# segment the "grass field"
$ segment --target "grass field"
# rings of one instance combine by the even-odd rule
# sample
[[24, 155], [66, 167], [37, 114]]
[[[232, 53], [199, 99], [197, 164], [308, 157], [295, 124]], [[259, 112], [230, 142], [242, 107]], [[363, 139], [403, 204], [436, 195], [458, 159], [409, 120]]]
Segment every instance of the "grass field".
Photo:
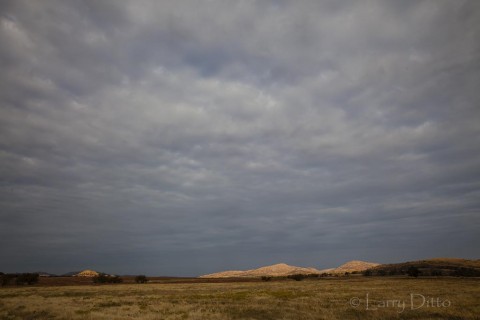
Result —
[[10, 287], [0, 288], [0, 319], [480, 319], [480, 278], [426, 278], [422, 279], [377, 277], [354, 277], [341, 279], [316, 279], [300, 281], [245, 282], [205, 283], [162, 283], [105, 285]]

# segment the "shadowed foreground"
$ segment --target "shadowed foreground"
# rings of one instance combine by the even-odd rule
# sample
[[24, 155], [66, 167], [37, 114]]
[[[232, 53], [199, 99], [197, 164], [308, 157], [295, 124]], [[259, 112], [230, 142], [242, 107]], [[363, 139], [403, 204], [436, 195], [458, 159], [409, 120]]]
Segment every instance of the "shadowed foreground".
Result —
[[184, 283], [150, 284], [139, 285], [129, 284], [94, 286], [84, 286], [0, 288], [0, 319], [261, 319], [434, 319], [479, 319], [480, 311], [480, 279], [439, 278], [435, 279], [381, 278], [353, 278], [348, 280], [332, 279], [297, 281], [227, 283]]

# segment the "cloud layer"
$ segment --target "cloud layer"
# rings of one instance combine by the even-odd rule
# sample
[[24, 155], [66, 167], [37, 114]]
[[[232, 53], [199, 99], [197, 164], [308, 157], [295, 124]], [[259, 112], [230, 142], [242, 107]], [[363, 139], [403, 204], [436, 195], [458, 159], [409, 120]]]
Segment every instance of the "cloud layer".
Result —
[[437, 256], [478, 257], [480, 221], [480, 93], [480, 5], [475, 1], [321, 1], [208, 1], [201, 6], [195, 1], [45, 1], [5, 1], [0, 6], [0, 178], [0, 240], [3, 245], [1, 271], [66, 271], [87, 267], [111, 272], [181, 275], [197, 275], [229, 268], [245, 269], [278, 262], [325, 268], [353, 259], [389, 262]]

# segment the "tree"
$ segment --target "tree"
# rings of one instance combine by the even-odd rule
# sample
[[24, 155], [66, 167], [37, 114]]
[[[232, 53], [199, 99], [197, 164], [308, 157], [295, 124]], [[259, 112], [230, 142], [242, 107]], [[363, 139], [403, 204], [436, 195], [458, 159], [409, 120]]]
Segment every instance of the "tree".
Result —
[[431, 276], [442, 276], [443, 274], [441, 270], [437, 269], [433, 269], [432, 271], [431, 269]]
[[459, 267], [461, 268], [457, 268], [452, 274], [453, 276], [468, 277], [480, 277], [480, 270], [472, 268], [464, 267]]
[[137, 277], [136, 275], [135, 282], [138, 283], [144, 283], [148, 282], [148, 280], [146, 276], [144, 275], [138, 275]]
[[263, 276], [261, 277], [262, 281], [269, 281], [273, 278], [270, 276]]
[[4, 286], [8, 285], [13, 278], [15, 278], [15, 275], [11, 274], [3, 274], [0, 278], [1, 285]]
[[420, 271], [417, 267], [413, 266], [410, 266], [408, 270], [407, 271], [408, 276], [414, 277], [418, 277], [420, 275]]
[[118, 276], [112, 276], [102, 273], [97, 276], [93, 278], [93, 282], [96, 283], [120, 283], [124, 281]]
[[39, 279], [39, 274], [35, 273], [23, 273], [16, 276], [16, 284], [18, 285], [22, 285], [26, 284], [31, 285], [35, 283], [38, 283]]
[[93, 277], [93, 282], [96, 283], [106, 283], [108, 279], [107, 280], [107, 275], [103, 273], [101, 273], [97, 276]]
[[372, 271], [369, 269], [365, 270], [365, 272], [364, 270], [363, 275], [368, 277], [371, 276], [372, 276]]
[[296, 281], [300, 281], [304, 279], [305, 277], [305, 275], [301, 274], [292, 274], [294, 275], [290, 275], [287, 277]]

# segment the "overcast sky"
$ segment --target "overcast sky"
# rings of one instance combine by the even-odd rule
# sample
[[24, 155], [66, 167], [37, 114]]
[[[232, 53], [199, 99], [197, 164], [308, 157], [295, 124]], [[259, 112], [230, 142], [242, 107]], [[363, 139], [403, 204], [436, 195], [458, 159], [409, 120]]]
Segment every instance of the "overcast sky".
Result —
[[353, 259], [384, 263], [438, 257], [480, 258], [480, 1], [118, 1], [9, 1], [0, 3], [0, 271], [43, 271], [59, 273], [88, 268], [111, 273], [161, 275], [197, 275], [229, 269], [249, 269], [280, 262], [327, 269]]

